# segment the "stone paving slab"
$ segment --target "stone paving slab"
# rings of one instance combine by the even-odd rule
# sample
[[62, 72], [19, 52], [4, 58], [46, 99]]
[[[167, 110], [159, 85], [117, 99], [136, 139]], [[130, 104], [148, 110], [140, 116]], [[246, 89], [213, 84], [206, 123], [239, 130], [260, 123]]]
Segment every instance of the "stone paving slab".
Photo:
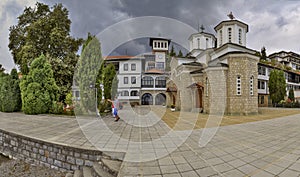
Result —
[[221, 176], [226, 176], [230, 177], [237, 176], [300, 176], [300, 115], [295, 115], [269, 120], [219, 127], [216, 133], [206, 146], [200, 147], [198, 142], [204, 129], [189, 131], [174, 131], [170, 128], [154, 114], [146, 114], [142, 116], [138, 116], [134, 113], [129, 113], [124, 110], [123, 115], [121, 109], [120, 114], [122, 119], [118, 122], [114, 122], [112, 116], [104, 117], [100, 119], [95, 117], [62, 117], [47, 115], [41, 115], [31, 116], [20, 113], [0, 113], [0, 129], [55, 143], [90, 149], [96, 149], [111, 152], [126, 152], [125, 158], [118, 176]]

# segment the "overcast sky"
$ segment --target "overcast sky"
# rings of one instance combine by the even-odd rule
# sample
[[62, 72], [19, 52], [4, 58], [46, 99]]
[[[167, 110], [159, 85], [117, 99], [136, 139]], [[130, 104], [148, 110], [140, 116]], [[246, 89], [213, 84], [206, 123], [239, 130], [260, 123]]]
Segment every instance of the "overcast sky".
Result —
[[[221, 20], [228, 20], [227, 14], [231, 11], [237, 19], [246, 23], [249, 25], [249, 31], [247, 35], [247, 47], [257, 50], [260, 50], [263, 45], [267, 50], [267, 54], [284, 50], [300, 53], [300, 1], [296, 0], [291, 1], [281, 0], [250, 0], [232, 0], [230, 1], [216, 0], [123, 0], [61, 0], [57, 1], [53, 0], [43, 0], [39, 1], [51, 5], [55, 3], [62, 3], [69, 11], [70, 18], [72, 22], [71, 29], [71, 36], [78, 37], [86, 38], [88, 31], [96, 35], [111, 25], [113, 25], [120, 21], [136, 17], [147, 16], [161, 16], [175, 19], [187, 24], [197, 29], [198, 23], [203, 24], [206, 31], [215, 34], [213, 29]], [[15, 67], [8, 46], [9, 27], [18, 23], [16, 17], [23, 12], [25, 6], [34, 6], [37, 0], [0, 0], [0, 62], [6, 70], [10, 70]], [[140, 40], [137, 42], [129, 42], [127, 48], [136, 48], [132, 51], [142, 51], [147, 52], [148, 40]], [[120, 49], [119, 53], [123, 54]]]

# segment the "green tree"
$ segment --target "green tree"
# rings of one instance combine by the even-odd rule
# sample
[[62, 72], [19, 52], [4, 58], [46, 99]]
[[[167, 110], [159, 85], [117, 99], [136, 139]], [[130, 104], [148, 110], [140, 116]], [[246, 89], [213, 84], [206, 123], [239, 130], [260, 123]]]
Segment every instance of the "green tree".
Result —
[[10, 27], [9, 42], [9, 48], [13, 56], [14, 62], [18, 65], [23, 75], [27, 75], [31, 66], [33, 60], [43, 54], [47, 56], [47, 59], [50, 63], [54, 72], [54, 76], [56, 83], [60, 88], [60, 101], [64, 101], [66, 94], [70, 91], [72, 84], [72, 80], [74, 73], [74, 69], [76, 65], [78, 58], [76, 54], [77, 51], [82, 42], [82, 39], [76, 39], [70, 36], [70, 26], [71, 22], [68, 16], [68, 10], [60, 4], [56, 4], [50, 8], [45, 4], [37, 2], [35, 8], [26, 7], [23, 12], [18, 18], [18, 24]]
[[177, 56], [179, 57], [183, 57], [183, 54], [181, 50], [179, 50], [179, 52]]
[[286, 95], [286, 83], [284, 73], [285, 72], [281, 71], [275, 69], [271, 71], [269, 81], [269, 85], [268, 83], [269, 88], [270, 96], [274, 105], [276, 106], [276, 104], [283, 100], [285, 95]]
[[16, 69], [12, 69], [11, 73], [10, 75], [3, 78], [2, 83], [0, 89], [0, 100], [1, 104], [0, 109], [2, 112], [11, 112], [20, 111], [21, 109], [21, 96], [20, 91], [18, 74]]
[[32, 63], [28, 75], [23, 76], [20, 84], [22, 101], [22, 109], [25, 114], [39, 114], [48, 113], [57, 106], [56, 102], [58, 99], [58, 95], [59, 89], [55, 82], [53, 75], [53, 71], [49, 63], [44, 55], [42, 55], [35, 59]]
[[95, 88], [99, 88], [96, 90], [101, 91], [101, 90], [98, 83], [102, 82], [101, 81], [101, 77], [102, 75], [98, 73], [101, 72], [101, 46], [99, 41], [96, 37], [92, 36], [89, 34], [87, 39], [84, 45], [83, 44], [83, 48], [79, 61], [79, 66], [78, 66], [75, 78], [75, 83], [79, 86], [80, 90], [80, 94], [81, 108], [86, 111], [91, 110], [89, 111], [95, 110], [96, 105], [95, 104]]
[[288, 98], [293, 102], [295, 101], [294, 90], [292, 89], [290, 89], [288, 94]]
[[1, 64], [0, 65], [0, 76], [4, 73], [5, 69], [3, 68]]
[[[118, 82], [116, 78], [115, 80], [116, 74], [115, 66], [111, 63], [104, 68], [103, 73], [103, 79], [104, 91], [104, 95], [105, 99], [111, 99], [113, 95], [111, 94], [116, 94], [116, 86]], [[113, 83], [114, 83], [114, 87], [113, 87]], [[113, 91], [112, 92], [112, 87], [113, 89]]]
[[169, 55], [172, 56], [176, 56], [176, 53], [174, 49], [174, 46], [172, 44], [171, 50]]
[[267, 59], [266, 52], [266, 48], [263, 46], [261, 50], [260, 60], [266, 61]]

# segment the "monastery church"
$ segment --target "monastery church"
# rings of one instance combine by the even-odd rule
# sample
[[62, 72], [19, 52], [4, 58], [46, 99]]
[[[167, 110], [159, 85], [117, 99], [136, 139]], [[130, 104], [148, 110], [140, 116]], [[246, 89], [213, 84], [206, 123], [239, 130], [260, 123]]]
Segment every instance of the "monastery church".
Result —
[[258, 96], [257, 89], [258, 75], [257, 70], [257, 65], [259, 61], [259, 57], [255, 55], [256, 51], [246, 47], [246, 34], [249, 30], [248, 25], [234, 18], [231, 13], [230, 20], [223, 21], [216, 25], [214, 29], [216, 33], [216, 36], [212, 34], [201, 31], [190, 36], [189, 41], [190, 51], [187, 57], [183, 58], [174, 57], [171, 61], [171, 73], [167, 81], [166, 92], [167, 106], [175, 105], [177, 110], [187, 111], [191, 111], [209, 113], [214, 112], [213, 108], [217, 109], [223, 107], [226, 114], [254, 114], [258, 112], [258, 105], [257, 100]]

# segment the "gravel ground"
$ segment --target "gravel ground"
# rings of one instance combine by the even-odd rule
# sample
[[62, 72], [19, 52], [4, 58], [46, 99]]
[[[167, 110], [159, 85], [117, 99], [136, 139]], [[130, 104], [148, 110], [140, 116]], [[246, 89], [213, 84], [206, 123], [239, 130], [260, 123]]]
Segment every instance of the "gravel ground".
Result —
[[0, 156], [0, 177], [65, 177], [66, 174], [62, 172], [52, 169], [45, 167], [37, 166], [28, 164], [23, 161], [19, 160], [9, 160], [5, 158]]

